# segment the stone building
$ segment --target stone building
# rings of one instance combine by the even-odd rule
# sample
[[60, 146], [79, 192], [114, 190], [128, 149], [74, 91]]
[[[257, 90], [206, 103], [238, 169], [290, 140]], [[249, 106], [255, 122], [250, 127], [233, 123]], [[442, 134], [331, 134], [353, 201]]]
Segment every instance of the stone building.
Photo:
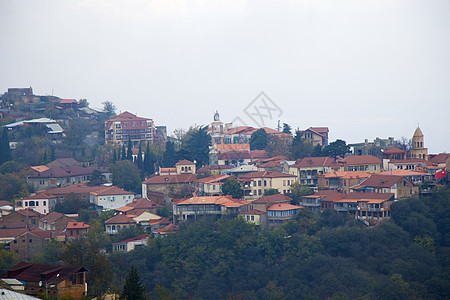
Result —
[[418, 126], [414, 133], [412, 140], [412, 146], [410, 150], [410, 158], [415, 159], [421, 159], [428, 160], [428, 149], [424, 147], [424, 136], [421, 130]]

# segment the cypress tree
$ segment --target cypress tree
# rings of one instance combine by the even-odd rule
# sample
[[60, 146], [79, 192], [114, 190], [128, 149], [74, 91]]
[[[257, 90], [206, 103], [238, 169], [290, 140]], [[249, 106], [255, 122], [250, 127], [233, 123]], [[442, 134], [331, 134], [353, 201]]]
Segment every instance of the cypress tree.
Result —
[[121, 158], [119, 159], [124, 160], [126, 159], [126, 152], [125, 145], [123, 143], [122, 149]]
[[114, 164], [117, 160], [117, 153], [116, 149], [114, 149], [113, 156], [113, 162]]
[[139, 284], [140, 278], [140, 276], [136, 268], [132, 265], [131, 265], [129, 273], [125, 281], [120, 297], [121, 299], [134, 300], [144, 300], [145, 298], [145, 288], [140, 282]]
[[7, 128], [3, 127], [3, 131], [1, 140], [0, 141], [0, 165], [4, 163], [4, 162], [11, 161], [12, 159], [11, 150], [9, 146], [9, 141]]
[[142, 170], [143, 168], [142, 154], [142, 150], [141, 143], [139, 145], [138, 154], [135, 162], [138, 167], [138, 168]]
[[128, 147], [126, 155], [126, 159], [132, 161], [133, 161], [132, 150], [132, 144], [130, 139], [129, 137], [128, 143]]

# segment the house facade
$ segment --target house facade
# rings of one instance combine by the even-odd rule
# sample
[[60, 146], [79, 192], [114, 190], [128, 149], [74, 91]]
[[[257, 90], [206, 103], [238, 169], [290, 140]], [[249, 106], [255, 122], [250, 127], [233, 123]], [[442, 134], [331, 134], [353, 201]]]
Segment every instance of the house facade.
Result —
[[286, 203], [279, 203], [273, 204], [267, 208], [267, 213], [268, 225], [270, 229], [272, 229], [281, 225], [290, 220], [296, 219], [300, 211], [303, 207]]
[[132, 142], [133, 146], [138, 146], [142, 142], [148, 142], [153, 143], [156, 135], [156, 128], [152, 119], [138, 117], [130, 112], [123, 112], [113, 119], [107, 120], [105, 123], [105, 144], [120, 145], [127, 144], [129, 139]]
[[357, 171], [336, 171], [328, 173], [318, 175], [318, 187], [319, 191], [322, 190], [334, 190], [340, 192], [347, 195], [350, 191], [350, 187], [354, 186], [358, 184], [370, 176], [371, 174], [367, 172]]
[[54, 211], [57, 201], [57, 196], [53, 195], [46, 192], [39, 192], [31, 196], [16, 201], [16, 210], [20, 210], [29, 208], [34, 210], [44, 215]]
[[317, 187], [318, 183], [318, 179], [319, 175], [342, 169], [341, 167], [333, 158], [327, 157], [308, 157], [300, 160], [294, 164], [289, 167], [289, 174], [296, 175], [298, 182], [302, 185], [306, 185], [312, 187]]
[[372, 193], [393, 193], [395, 198], [395, 199], [399, 199], [413, 196], [419, 194], [419, 187], [415, 185], [409, 180], [402, 176], [373, 174], [368, 178], [355, 186], [351, 187], [351, 191], [355, 192]]
[[343, 171], [363, 171], [371, 173], [376, 173], [382, 171], [382, 160], [374, 156], [370, 155], [350, 155], [339, 161], [339, 163], [343, 164]]
[[261, 172], [255, 172], [249, 173], [238, 178], [238, 181], [240, 181], [242, 189], [244, 192], [244, 199], [249, 200], [255, 200], [263, 196], [265, 190], [272, 189], [276, 189], [281, 194], [290, 194], [291, 192], [290, 186], [296, 181], [296, 176], [279, 172], [263, 171]]

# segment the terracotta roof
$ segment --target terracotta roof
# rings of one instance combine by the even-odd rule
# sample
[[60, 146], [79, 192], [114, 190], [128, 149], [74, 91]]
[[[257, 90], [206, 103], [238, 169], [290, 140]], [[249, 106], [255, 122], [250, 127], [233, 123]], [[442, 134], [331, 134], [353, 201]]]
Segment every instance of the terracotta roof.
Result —
[[268, 158], [269, 156], [269, 155], [266, 150], [250, 150], [250, 157], [251, 159], [264, 158]]
[[213, 183], [217, 184], [220, 184], [224, 182], [229, 178], [235, 178], [229, 175], [213, 175], [215, 176], [211, 176], [195, 180], [195, 182], [213, 184]]
[[19, 236], [28, 231], [26, 228], [6, 228], [8, 229], [1, 228], [0, 231], [0, 239], [3, 238], [15, 238], [18, 236]]
[[247, 151], [228, 151], [226, 152], [220, 152], [218, 155], [218, 160], [222, 160], [239, 159], [250, 159], [250, 153]]
[[178, 226], [175, 225], [171, 223], [171, 224], [168, 225], [162, 228], [158, 229], [152, 232], [160, 233], [158, 234], [164, 235], [169, 233], [173, 233], [177, 231], [178, 230]]
[[388, 175], [405, 176], [423, 176], [430, 175], [429, 173], [421, 172], [410, 170], [399, 169], [395, 169], [393, 170], [377, 173], [379, 175]]
[[391, 147], [393, 148], [388, 149], [383, 152], [385, 154], [402, 154], [406, 153], [406, 151], [399, 149], [395, 147]]
[[336, 171], [327, 173], [320, 175], [324, 177], [325, 178], [342, 178], [346, 179], [361, 178], [367, 178], [372, 175], [371, 174], [367, 172], [359, 171]]
[[156, 219], [150, 219], [149, 221], [149, 225], [155, 225], [159, 224], [162, 225], [166, 224], [170, 224], [170, 220], [166, 218], [162, 217], [164, 218]]
[[312, 195], [302, 196], [302, 198], [323, 198], [328, 197], [332, 198], [335, 197], [339, 197], [343, 195], [343, 194], [338, 192], [334, 190], [320, 190]]
[[25, 198], [23, 200], [46, 199], [56, 198], [56, 196], [45, 191], [40, 191], [33, 195]]
[[175, 173], [177, 172], [176, 168], [160, 168], [160, 173]]
[[248, 144], [217, 144], [217, 150], [250, 150], [250, 145]]
[[244, 179], [261, 178], [274, 178], [291, 177], [295, 177], [295, 175], [292, 175], [274, 171], [259, 171], [255, 172], [252, 172], [239, 177]]
[[129, 242], [138, 241], [142, 241], [148, 239], [148, 234], [146, 234], [132, 238], [128, 239], [118, 242], [113, 243], [113, 245], [122, 244], [128, 243]]
[[264, 168], [277, 167], [281, 167], [281, 161], [276, 162], [274, 161], [269, 161], [269, 162], [258, 165], [258, 167]]
[[380, 164], [382, 163], [381, 159], [371, 155], [362, 155], [358, 156], [354, 155], [351, 155], [346, 157], [339, 162], [344, 163], [345, 163], [349, 165], [371, 164]]
[[264, 204], [282, 202], [289, 202], [293, 199], [283, 194], [276, 194], [274, 195], [264, 196], [252, 202], [252, 203], [257, 204]]
[[66, 229], [86, 229], [90, 227], [90, 225], [86, 224], [83, 222], [68, 222]]
[[[44, 279], [46, 282], [51, 283], [60, 282], [65, 280], [74, 274], [82, 272], [86, 272], [87, 270], [81, 266], [60, 265], [50, 264], [41, 264], [24, 262], [20, 262], [5, 273], [0, 277], [5, 278], [14, 278], [21, 281], [30, 282], [39, 282]], [[13, 276], [8, 276], [9, 273]]]
[[40, 229], [35, 229], [31, 231], [28, 231], [28, 233], [32, 234], [38, 237], [46, 239], [50, 239], [53, 236], [54, 232], [49, 230], [45, 231]]
[[429, 160], [433, 163], [439, 164], [446, 163], [446, 161], [450, 155], [450, 154], [446, 153], [441, 153], [435, 156], [431, 159]]
[[116, 116], [116, 118], [108, 120], [106, 121], [108, 122], [127, 121], [147, 121], [152, 119], [150, 119], [141, 117], [137, 117], [137, 116], [127, 111], [124, 112]]
[[176, 166], [181, 165], [196, 165], [192, 162], [188, 160], [184, 159], [179, 161], [175, 164]]
[[180, 174], [178, 175], [165, 175], [155, 176], [143, 182], [145, 184], [179, 184], [192, 182], [197, 179], [195, 174]]
[[55, 167], [45, 171], [35, 174], [29, 175], [28, 178], [58, 178], [75, 176], [86, 175], [91, 175], [94, 170], [98, 170], [102, 172], [109, 172], [109, 168], [103, 167], [90, 167], [70, 166], [63, 166], [59, 167]]
[[163, 206], [150, 200], [145, 198], [139, 198], [130, 203], [129, 203], [125, 206], [132, 208], [137, 209], [154, 208], [161, 207]]
[[78, 101], [74, 99], [62, 99], [60, 102], [60, 104], [78, 104]]
[[409, 164], [413, 163], [420, 164], [432, 164], [432, 163], [427, 161], [423, 159], [406, 159], [404, 160], [390, 160], [389, 163], [396, 164]]
[[262, 158], [256, 161], [249, 163], [251, 164], [255, 164], [257, 165], [273, 161], [278, 162], [284, 161], [289, 159], [287, 157], [283, 155], [277, 155], [279, 156], [275, 156], [266, 158]]
[[105, 224], [125, 224], [136, 223], [136, 221], [131, 217], [123, 214], [119, 214], [105, 221]]
[[102, 186], [104, 187], [97, 190], [91, 192], [91, 194], [98, 196], [111, 195], [134, 195], [134, 193], [126, 191], [118, 187], [114, 186]]
[[24, 216], [33, 217], [38, 217], [42, 215], [38, 212], [29, 208], [25, 208], [27, 209], [16, 210], [16, 212]]
[[40, 217], [40, 221], [45, 221], [49, 224], [51, 224], [55, 222], [57, 220], [64, 216], [64, 215], [65, 214], [54, 211], [46, 215], [41, 218]]
[[9, 201], [4, 200], [0, 200], [0, 207], [2, 206], [11, 205], [9, 206], [14, 206], [14, 203], [13, 203]]
[[297, 209], [304, 208], [303, 206], [292, 205], [287, 203], [275, 203], [277, 204], [272, 204], [271, 206], [267, 208], [268, 212], [269, 210], [276, 211], [284, 211]]
[[382, 175], [374, 174], [365, 180], [361, 182], [358, 186], [352, 188], [354, 188], [354, 189], [362, 187], [367, 187], [386, 188], [390, 188], [402, 180], [404, 180], [403, 176], [389, 175]]
[[370, 193], [355, 192], [347, 194], [341, 199], [333, 201], [334, 202], [345, 202], [351, 200], [369, 199], [373, 200], [375, 199], [384, 200], [388, 200], [393, 199], [395, 194], [393, 193]]
[[257, 210], [250, 210], [252, 211], [242, 212], [239, 214], [246, 215], [263, 215], [267, 213]]
[[297, 168], [320, 167], [329, 167], [337, 162], [332, 158], [328, 157], [305, 157], [290, 167]]
[[38, 166], [32, 166], [29, 168], [37, 172], [41, 172], [51, 169], [47, 166], [45, 165], [42, 165]]
[[322, 133], [327, 133], [329, 132], [329, 128], [327, 127], [311, 127], [309, 128], [319, 133], [324, 134]]
[[92, 186], [92, 187], [82, 184], [75, 184], [64, 187], [56, 188], [48, 190], [46, 191], [49, 193], [56, 195], [60, 195], [72, 193], [88, 193], [99, 190], [100, 189], [104, 187], [100, 186]]
[[[203, 204], [218, 204], [222, 205], [231, 202], [235, 202], [239, 203], [239, 200], [237, 199], [232, 198], [232, 196], [228, 195], [224, 196], [202, 196], [192, 197], [187, 199], [183, 199], [176, 204], [178, 205], [182, 205]], [[247, 204], [249, 203], [248, 201]]]

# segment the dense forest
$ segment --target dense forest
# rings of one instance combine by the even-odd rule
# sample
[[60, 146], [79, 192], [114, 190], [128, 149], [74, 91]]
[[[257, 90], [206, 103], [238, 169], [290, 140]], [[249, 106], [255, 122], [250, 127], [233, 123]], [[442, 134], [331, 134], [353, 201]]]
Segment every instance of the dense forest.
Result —
[[396, 202], [392, 207], [392, 218], [373, 228], [364, 227], [350, 216], [337, 215], [327, 211], [316, 217], [305, 210], [298, 221], [288, 223], [274, 231], [260, 231], [240, 218], [204, 219], [184, 226], [179, 232], [164, 239], [152, 240], [149, 247], [141, 248], [127, 254], [109, 255], [111, 270], [115, 277], [111, 278], [112, 286], [121, 286], [131, 264], [137, 267], [149, 296], [156, 298], [251, 299], [355, 299], [449, 299], [450, 241], [450, 188], [441, 188], [429, 196], [422, 199], [413, 198]]

